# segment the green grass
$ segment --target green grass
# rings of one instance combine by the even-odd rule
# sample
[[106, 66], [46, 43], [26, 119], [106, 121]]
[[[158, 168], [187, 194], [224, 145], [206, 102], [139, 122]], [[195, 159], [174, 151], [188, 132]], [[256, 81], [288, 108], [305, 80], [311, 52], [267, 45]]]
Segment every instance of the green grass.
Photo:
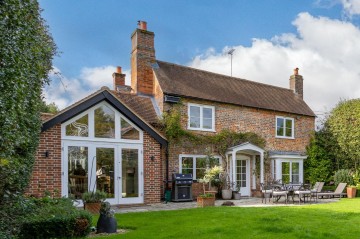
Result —
[[242, 208], [240, 207], [221, 207], [201, 208], [182, 210], [119, 214], [115, 215], [118, 221], [118, 227], [131, 230], [125, 234], [97, 237], [94, 238], [167, 238], [175, 239], [180, 238], [198, 239], [205, 238], [291, 238], [360, 238], [360, 198], [354, 199], [343, 199], [338, 202], [326, 204], [291, 207]]

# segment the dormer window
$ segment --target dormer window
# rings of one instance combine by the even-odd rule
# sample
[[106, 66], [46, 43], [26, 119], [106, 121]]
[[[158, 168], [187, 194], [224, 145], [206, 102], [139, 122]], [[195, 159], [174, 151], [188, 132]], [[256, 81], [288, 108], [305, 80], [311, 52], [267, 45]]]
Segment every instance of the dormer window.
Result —
[[192, 104], [188, 103], [188, 129], [192, 130], [211, 131], [215, 131], [215, 107], [211, 106]]
[[277, 116], [276, 119], [276, 137], [281, 138], [294, 138], [294, 119], [292, 118], [281, 117]]

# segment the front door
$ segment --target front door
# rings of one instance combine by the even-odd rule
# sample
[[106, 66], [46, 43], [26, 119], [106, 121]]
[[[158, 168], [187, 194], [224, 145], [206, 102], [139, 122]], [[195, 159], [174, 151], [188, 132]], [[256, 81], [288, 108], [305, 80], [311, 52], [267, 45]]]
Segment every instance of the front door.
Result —
[[235, 172], [236, 185], [240, 185], [240, 191], [242, 196], [250, 196], [250, 157], [245, 155], [236, 155]]
[[124, 144], [116, 147], [112, 144], [102, 144], [83, 142], [65, 142], [64, 147], [62, 170], [62, 195], [78, 199], [81, 203], [82, 193], [89, 191], [101, 190], [107, 193], [107, 200], [112, 204], [124, 204], [143, 203], [143, 176], [142, 151], [140, 145], [128, 145]]

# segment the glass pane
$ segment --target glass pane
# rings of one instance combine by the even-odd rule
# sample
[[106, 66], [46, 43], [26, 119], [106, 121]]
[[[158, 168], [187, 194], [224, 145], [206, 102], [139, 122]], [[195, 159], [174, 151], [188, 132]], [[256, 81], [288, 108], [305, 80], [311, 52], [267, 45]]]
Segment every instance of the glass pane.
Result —
[[209, 161], [209, 167], [211, 168], [215, 166], [219, 166], [220, 165], [219, 160], [219, 158], [210, 158]]
[[84, 137], [88, 137], [88, 115], [85, 115], [79, 119], [75, 121], [74, 121], [66, 126], [66, 136], [75, 136]]
[[183, 157], [182, 160], [182, 166], [183, 170], [185, 168], [189, 169], [193, 169], [193, 158], [191, 157]]
[[69, 197], [77, 199], [81, 199], [83, 193], [88, 191], [88, 148], [81, 146], [68, 146], [68, 181], [69, 185], [68, 190]]
[[277, 136], [284, 136], [284, 119], [280, 118], [277, 118], [277, 123], [276, 121], [277, 125]]
[[198, 106], [190, 106], [190, 117], [195, 117], [200, 118], [200, 107]]
[[213, 113], [212, 108], [205, 108], [204, 106], [203, 111], [203, 118], [212, 119], [212, 111]]
[[196, 179], [200, 179], [204, 177], [205, 173], [205, 169], [196, 169]]
[[207, 162], [206, 158], [196, 158], [196, 168], [206, 168], [206, 160]]
[[135, 129], [132, 125], [128, 123], [125, 119], [121, 118], [121, 138], [124, 139], [138, 140], [140, 139], [140, 135], [139, 131]]
[[212, 129], [212, 119], [203, 119], [203, 128], [206, 129]]
[[295, 174], [299, 174], [299, 163], [295, 162], [293, 162], [292, 165], [292, 173]]
[[182, 168], [182, 173], [185, 174], [192, 174], [193, 176], [193, 169], [188, 169], [184, 168], [186, 169]]
[[290, 163], [288, 162], [282, 162], [282, 183], [289, 183], [290, 181]]
[[288, 137], [292, 137], [292, 129], [286, 128], [286, 132], [285, 136]]
[[139, 169], [138, 160], [138, 150], [136, 149], [122, 149], [122, 197], [125, 198], [134, 197], [138, 197], [139, 195], [139, 186], [138, 181], [139, 183], [138, 173]]
[[299, 179], [299, 175], [292, 175], [292, 183], [300, 183]]
[[189, 114], [190, 120], [190, 127], [195, 128], [200, 128], [200, 107], [196, 106], [190, 106], [190, 116]]
[[200, 118], [192, 117], [190, 117], [190, 127], [193, 128], [200, 128]]
[[96, 189], [107, 193], [107, 198], [114, 198], [114, 193], [115, 195], [114, 188], [114, 149], [112, 148], [96, 148], [96, 174], [97, 178], [96, 185]]
[[246, 160], [236, 160], [236, 185], [239, 185], [241, 187], [246, 187], [247, 183], [246, 178]]
[[106, 106], [101, 106], [95, 110], [95, 137], [104, 138], [114, 138], [115, 136], [115, 112], [108, 107]]

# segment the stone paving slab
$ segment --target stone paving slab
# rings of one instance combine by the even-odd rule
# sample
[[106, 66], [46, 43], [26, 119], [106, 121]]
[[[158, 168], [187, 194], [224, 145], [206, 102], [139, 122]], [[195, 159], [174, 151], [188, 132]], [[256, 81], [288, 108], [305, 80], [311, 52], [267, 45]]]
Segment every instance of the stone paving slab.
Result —
[[[303, 203], [299, 204], [298, 202], [290, 203], [286, 204], [282, 202], [274, 203], [270, 200], [263, 204], [261, 198], [250, 197], [246, 198], [242, 198], [239, 200], [215, 200], [215, 206], [220, 206], [226, 201], [230, 201], [234, 203], [236, 207], [262, 207], [285, 206], [299, 206], [329, 203], [338, 201], [340, 199], [320, 199], [316, 202], [313, 201], [309, 203]], [[137, 206], [132, 207], [120, 208], [116, 206], [113, 207], [116, 213], [141, 212], [157, 211], [166, 210], [176, 210], [193, 208], [197, 208], [196, 201], [190, 202], [173, 202], [153, 204]]]

